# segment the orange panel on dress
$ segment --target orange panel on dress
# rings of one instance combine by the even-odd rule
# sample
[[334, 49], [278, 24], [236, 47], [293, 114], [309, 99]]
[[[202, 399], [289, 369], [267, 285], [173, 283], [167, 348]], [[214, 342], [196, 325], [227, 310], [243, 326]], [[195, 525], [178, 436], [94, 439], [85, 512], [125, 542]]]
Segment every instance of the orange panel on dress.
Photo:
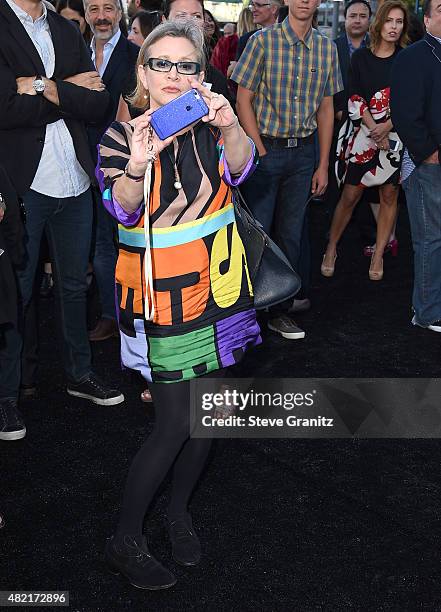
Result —
[[198, 318], [205, 310], [210, 290], [209, 267], [209, 255], [206, 246], [202, 238], [188, 243], [179, 245], [165, 249], [152, 249], [153, 275], [155, 279], [155, 313], [154, 322], [163, 325], [186, 322]]
[[133, 289], [134, 293], [133, 313], [139, 314], [143, 314], [143, 272], [141, 266], [141, 257], [139, 253], [131, 253], [120, 249], [119, 255], [116, 267], [115, 276], [116, 283], [122, 284], [123, 288], [120, 306], [123, 310], [127, 308], [127, 303], [128, 289]]

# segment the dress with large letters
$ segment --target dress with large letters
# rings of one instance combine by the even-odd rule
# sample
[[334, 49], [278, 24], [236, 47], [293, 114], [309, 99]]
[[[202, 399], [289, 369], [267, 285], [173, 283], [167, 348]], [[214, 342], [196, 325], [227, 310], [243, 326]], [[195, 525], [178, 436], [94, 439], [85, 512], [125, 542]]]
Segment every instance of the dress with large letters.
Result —
[[[237, 230], [230, 186], [240, 184], [255, 168], [255, 151], [240, 178], [232, 178], [225, 160], [220, 132], [201, 123], [176, 140], [169, 150], [163, 150], [153, 165], [150, 204], [150, 250], [152, 263], [154, 316], [151, 322], [145, 319], [145, 281], [143, 271], [146, 243], [144, 227], [144, 203], [133, 213], [127, 214], [112, 195], [112, 184], [122, 174], [130, 156], [130, 146], [133, 129], [132, 124], [115, 122], [106, 132], [99, 147], [97, 174], [106, 208], [119, 221], [119, 254], [116, 270], [116, 299], [118, 304], [122, 362], [127, 367], [140, 371], [149, 382], [175, 382], [189, 379], [238, 363], [247, 348], [261, 343], [260, 332], [253, 306], [252, 289], [243, 245]], [[178, 168], [183, 189], [175, 189], [174, 159], [178, 160]]]

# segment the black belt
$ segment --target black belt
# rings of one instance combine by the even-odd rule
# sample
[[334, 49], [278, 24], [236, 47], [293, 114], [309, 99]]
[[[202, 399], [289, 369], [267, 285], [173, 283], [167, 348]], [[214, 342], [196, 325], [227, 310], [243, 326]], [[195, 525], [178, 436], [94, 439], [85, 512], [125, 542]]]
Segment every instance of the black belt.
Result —
[[264, 135], [261, 135], [261, 139], [266, 147], [275, 148], [295, 148], [299, 146], [310, 144], [314, 142], [315, 132], [310, 135], [305, 137], [276, 138]]

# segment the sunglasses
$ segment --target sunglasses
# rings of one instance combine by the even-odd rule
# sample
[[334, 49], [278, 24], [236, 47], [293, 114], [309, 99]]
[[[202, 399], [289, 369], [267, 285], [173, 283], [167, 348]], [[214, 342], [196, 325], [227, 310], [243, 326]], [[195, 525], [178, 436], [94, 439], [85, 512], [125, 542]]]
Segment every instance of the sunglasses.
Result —
[[200, 73], [201, 69], [200, 63], [196, 62], [186, 61], [172, 62], [168, 60], [164, 59], [156, 58], [150, 58], [144, 65], [145, 68], [147, 66], [151, 69], [155, 71], [167, 73], [171, 71], [172, 67], [175, 66], [178, 73], [185, 75], [194, 75]]
[[249, 2], [249, 8], [255, 8], [257, 9], [262, 8], [266, 6], [269, 6], [273, 3], [264, 3], [256, 2], [252, 0], [252, 1]]

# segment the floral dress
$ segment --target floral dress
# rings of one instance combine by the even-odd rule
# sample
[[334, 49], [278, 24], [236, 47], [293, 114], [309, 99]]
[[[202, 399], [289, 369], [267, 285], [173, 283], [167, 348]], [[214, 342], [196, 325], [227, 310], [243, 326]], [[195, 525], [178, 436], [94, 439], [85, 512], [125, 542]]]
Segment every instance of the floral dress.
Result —
[[362, 121], [363, 113], [368, 109], [376, 123], [380, 124], [390, 119], [390, 77], [392, 65], [400, 48], [397, 48], [394, 54], [387, 58], [378, 58], [367, 47], [354, 52], [351, 59], [351, 67], [349, 77], [349, 89], [350, 97], [348, 103], [349, 120], [340, 130], [337, 148], [337, 180], [346, 184], [369, 187], [378, 186], [388, 183], [399, 185], [403, 146], [397, 133], [392, 129], [388, 136], [392, 149], [397, 142], [397, 150], [379, 150], [369, 135], [369, 129]]
[[[127, 367], [141, 372], [148, 382], [175, 382], [190, 379], [240, 362], [247, 348], [261, 343], [260, 332], [253, 306], [253, 294], [243, 245], [236, 226], [231, 188], [241, 183], [255, 168], [257, 157], [254, 145], [252, 156], [240, 177], [231, 177], [223, 152], [223, 144], [220, 132], [201, 123], [176, 140], [174, 155], [164, 149], [153, 164], [149, 211], [149, 245], [153, 284], [153, 296], [147, 290], [143, 272], [146, 253], [146, 236], [144, 228], [144, 201], [134, 213], [125, 212], [113, 195], [112, 188], [115, 181], [122, 174], [129, 159], [133, 127], [128, 123], [114, 122], [108, 130], [100, 143], [97, 174], [105, 207], [118, 220], [119, 254], [116, 269], [116, 298], [119, 315], [122, 363]], [[154, 314], [152, 322], [145, 319], [146, 300], [153, 300]], [[174, 160], [178, 160], [178, 168], [182, 189], [175, 188]]]

